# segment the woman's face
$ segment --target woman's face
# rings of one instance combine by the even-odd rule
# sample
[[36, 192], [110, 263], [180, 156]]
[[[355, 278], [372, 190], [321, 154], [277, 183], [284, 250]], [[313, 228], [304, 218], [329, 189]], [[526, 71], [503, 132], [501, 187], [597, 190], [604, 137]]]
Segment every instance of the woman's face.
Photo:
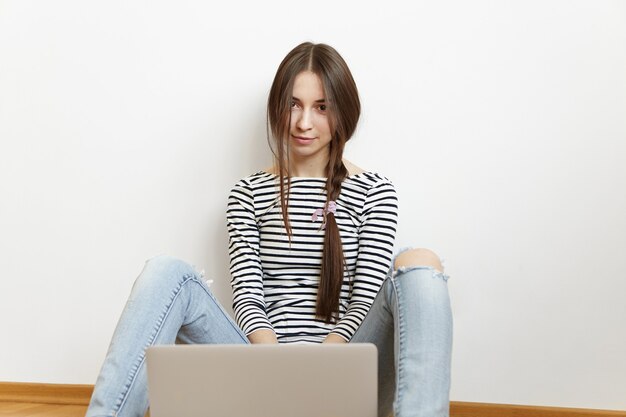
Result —
[[317, 75], [309, 71], [303, 71], [297, 75], [294, 81], [291, 106], [290, 142], [291, 157], [302, 162], [313, 164], [325, 168], [329, 155], [329, 145], [332, 138], [329, 123], [324, 92], [322, 82]]

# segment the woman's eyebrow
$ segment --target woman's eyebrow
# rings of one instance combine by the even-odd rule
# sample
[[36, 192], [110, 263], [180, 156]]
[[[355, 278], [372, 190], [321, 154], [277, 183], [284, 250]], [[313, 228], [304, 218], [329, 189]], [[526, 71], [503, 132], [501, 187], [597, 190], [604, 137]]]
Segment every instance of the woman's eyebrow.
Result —
[[[315, 100], [314, 104], [315, 103], [325, 103], [325, 98], [320, 98], [322, 99]], [[298, 98], [294, 96], [293, 95], [292, 100], [300, 102], [302, 101]]]

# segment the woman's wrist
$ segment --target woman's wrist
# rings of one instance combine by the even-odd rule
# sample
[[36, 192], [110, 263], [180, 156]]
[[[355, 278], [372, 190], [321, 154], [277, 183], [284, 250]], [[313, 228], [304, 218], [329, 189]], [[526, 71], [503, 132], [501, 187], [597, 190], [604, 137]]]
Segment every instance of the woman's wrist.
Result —
[[252, 344], [276, 344], [278, 343], [276, 335], [274, 331], [269, 329], [259, 329], [248, 335], [248, 338]]
[[335, 333], [329, 333], [324, 340], [323, 343], [347, 343], [347, 341], [342, 337]]

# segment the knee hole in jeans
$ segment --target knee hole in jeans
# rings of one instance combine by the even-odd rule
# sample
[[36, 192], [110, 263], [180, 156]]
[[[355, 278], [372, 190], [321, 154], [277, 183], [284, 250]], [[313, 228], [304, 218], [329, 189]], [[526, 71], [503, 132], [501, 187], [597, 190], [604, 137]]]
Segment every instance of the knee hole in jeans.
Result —
[[414, 249], [410, 249], [399, 254], [396, 258], [394, 264], [394, 270], [401, 270], [405, 268], [418, 266], [431, 267], [441, 274], [444, 270], [440, 259], [435, 252], [428, 249], [420, 248], [416, 248]]

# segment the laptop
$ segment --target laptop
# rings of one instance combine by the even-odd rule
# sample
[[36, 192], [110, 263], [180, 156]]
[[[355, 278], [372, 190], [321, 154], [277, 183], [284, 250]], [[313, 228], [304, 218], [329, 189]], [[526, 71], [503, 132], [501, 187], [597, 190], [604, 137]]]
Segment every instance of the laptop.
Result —
[[148, 388], [151, 417], [377, 417], [377, 351], [374, 344], [349, 344], [214, 345], [192, 345], [154, 346], [147, 349]]

